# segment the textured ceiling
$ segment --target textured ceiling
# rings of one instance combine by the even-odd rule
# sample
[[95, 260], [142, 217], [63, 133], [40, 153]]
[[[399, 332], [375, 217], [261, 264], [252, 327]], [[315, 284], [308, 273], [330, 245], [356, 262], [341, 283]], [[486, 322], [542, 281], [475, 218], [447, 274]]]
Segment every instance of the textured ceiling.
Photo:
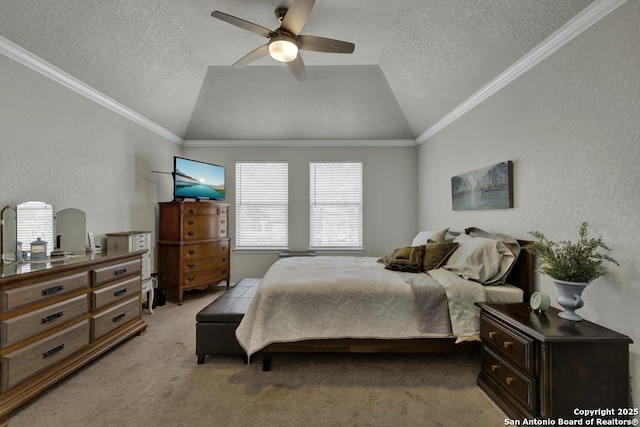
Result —
[[0, 0], [0, 35], [178, 135], [190, 139], [315, 139], [392, 139], [415, 138], [589, 5], [590, 0], [317, 0], [302, 33], [350, 41], [357, 45], [353, 55], [302, 52], [309, 74], [307, 81], [298, 83], [285, 66], [267, 57], [241, 69], [230, 68], [230, 64], [265, 42], [264, 38], [212, 18], [209, 14], [216, 9], [270, 28], [278, 27], [274, 8], [291, 0], [27, 0]]

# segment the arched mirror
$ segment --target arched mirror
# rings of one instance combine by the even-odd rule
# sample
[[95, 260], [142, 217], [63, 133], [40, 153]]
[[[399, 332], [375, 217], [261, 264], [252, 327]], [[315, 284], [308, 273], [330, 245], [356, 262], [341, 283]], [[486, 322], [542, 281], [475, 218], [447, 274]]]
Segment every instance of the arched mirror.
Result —
[[17, 234], [16, 211], [12, 207], [8, 206], [1, 210], [0, 244], [0, 252], [2, 260], [2, 264], [15, 262], [17, 260], [16, 256], [17, 242]]
[[76, 255], [81, 255], [86, 253], [86, 216], [85, 212], [77, 209], [69, 208], [61, 210], [56, 213], [56, 230], [59, 247], [60, 250]]
[[17, 205], [17, 240], [21, 242], [23, 250], [29, 250], [30, 244], [39, 238], [47, 243], [47, 250], [46, 255], [49, 256], [55, 245], [55, 216], [53, 206], [45, 202], [37, 201], [29, 201]]

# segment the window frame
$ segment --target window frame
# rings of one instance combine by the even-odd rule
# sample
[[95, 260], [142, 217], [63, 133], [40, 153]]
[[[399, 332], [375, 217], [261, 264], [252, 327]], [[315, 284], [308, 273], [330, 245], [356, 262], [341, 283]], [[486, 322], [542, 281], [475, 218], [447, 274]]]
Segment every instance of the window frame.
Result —
[[[239, 161], [235, 161], [235, 174], [236, 178], [235, 187], [236, 194], [235, 195], [235, 239], [234, 252], [243, 252], [245, 253], [258, 252], [262, 253], [267, 252], [281, 252], [289, 249], [289, 172], [290, 170], [288, 161]], [[242, 179], [240, 177], [242, 165], [252, 165], [250, 164], [261, 165], [284, 165], [286, 169], [285, 177], [286, 182], [284, 190], [285, 198], [285, 220], [279, 226], [284, 225], [284, 234], [286, 241], [285, 245], [280, 244], [271, 246], [267, 245], [241, 245], [242, 235], [243, 231], [239, 230], [242, 225], [241, 219], [242, 215], [241, 213], [242, 197], [241, 183]], [[250, 201], [245, 204], [247, 206], [257, 206], [260, 204]]]
[[[358, 252], [364, 252], [364, 162], [361, 160], [342, 160], [336, 161], [332, 160], [320, 161], [309, 161], [309, 190], [308, 194], [309, 200], [309, 251], [336, 252], [345, 252], [349, 253]], [[313, 230], [312, 210], [314, 205], [312, 199], [316, 193], [316, 188], [312, 188], [313, 183], [312, 176], [313, 171], [312, 168], [315, 164], [349, 164], [358, 164], [360, 168], [359, 173], [359, 188], [360, 192], [359, 203], [359, 241], [357, 245], [340, 245], [332, 244], [319, 246], [313, 244], [314, 235]], [[325, 204], [328, 206], [331, 204]]]

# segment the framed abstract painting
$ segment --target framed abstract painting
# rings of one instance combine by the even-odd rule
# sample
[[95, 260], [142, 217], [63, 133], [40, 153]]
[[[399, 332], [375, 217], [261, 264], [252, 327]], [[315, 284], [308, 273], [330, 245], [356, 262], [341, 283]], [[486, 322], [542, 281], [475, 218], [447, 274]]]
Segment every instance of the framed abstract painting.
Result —
[[454, 211], [473, 210], [502, 209], [513, 208], [513, 166], [512, 161], [506, 161], [494, 165], [455, 176], [451, 178], [452, 206]]

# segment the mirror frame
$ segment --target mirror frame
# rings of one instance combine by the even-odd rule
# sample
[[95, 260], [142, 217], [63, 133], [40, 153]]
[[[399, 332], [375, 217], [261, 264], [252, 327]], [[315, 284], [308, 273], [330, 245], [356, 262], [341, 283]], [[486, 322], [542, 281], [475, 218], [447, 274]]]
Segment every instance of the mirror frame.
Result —
[[[2, 261], [2, 264], [16, 262], [21, 258], [17, 253], [17, 211], [11, 206], [5, 206], [0, 213], [0, 257]], [[8, 212], [13, 212], [13, 233], [7, 234], [7, 227], [9, 227], [7, 215]], [[12, 234], [13, 236], [13, 240], [9, 242], [5, 242], [6, 239]]]

